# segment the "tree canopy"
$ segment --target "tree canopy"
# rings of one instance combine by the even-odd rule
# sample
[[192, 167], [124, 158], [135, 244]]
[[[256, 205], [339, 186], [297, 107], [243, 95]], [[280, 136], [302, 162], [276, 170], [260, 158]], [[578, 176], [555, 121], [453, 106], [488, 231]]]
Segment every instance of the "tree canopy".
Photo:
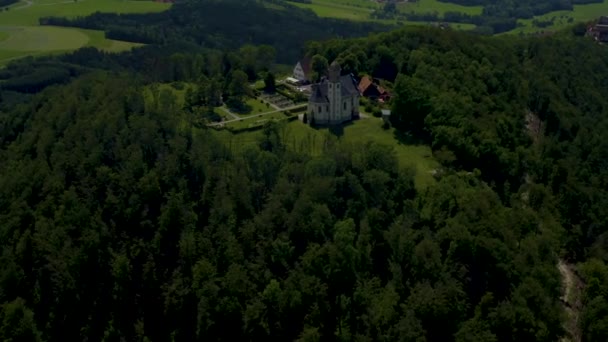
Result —
[[[416, 189], [413, 169], [400, 166], [393, 146], [363, 141], [354, 143], [329, 135], [318, 154], [294, 151], [285, 140], [286, 132], [280, 124], [268, 123], [251, 142], [236, 147], [211, 128], [190, 124], [225, 98], [249, 96], [249, 80], [273, 74], [255, 56], [272, 56], [272, 49], [260, 45], [221, 50], [180, 43], [150, 46], [114, 56], [88, 48], [70, 54], [14, 62], [0, 72], [0, 280], [0, 339], [38, 341], [180, 340], [509, 341], [555, 341], [567, 334], [559, 260], [573, 264], [581, 281], [580, 318], [575, 324], [586, 342], [608, 338], [607, 266], [608, 146], [604, 137], [608, 123], [608, 57], [605, 47], [583, 38], [566, 35], [549, 38], [485, 37], [448, 30], [416, 27], [360, 38], [308, 43], [305, 53], [322, 64], [335, 60], [347, 62], [347, 72], [381, 79], [391, 93], [392, 120], [398, 144], [429, 144], [441, 167], [433, 171], [437, 182]], [[158, 87], [158, 83], [187, 82], [191, 87], [181, 105], [172, 92]], [[49, 73], [29, 80], [40, 69]]]

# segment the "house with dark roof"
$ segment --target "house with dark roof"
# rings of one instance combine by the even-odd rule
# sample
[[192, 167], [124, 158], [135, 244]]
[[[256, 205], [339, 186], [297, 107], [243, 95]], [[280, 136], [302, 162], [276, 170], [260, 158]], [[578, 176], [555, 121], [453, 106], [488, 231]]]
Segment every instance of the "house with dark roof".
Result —
[[330, 66], [328, 72], [328, 77], [322, 79], [320, 83], [312, 84], [311, 95], [308, 103], [307, 114], [309, 124], [326, 125], [340, 124], [355, 119], [359, 117], [359, 93], [356, 81], [352, 75], [341, 75], [341, 67], [335, 60]]
[[361, 96], [366, 97], [373, 99], [378, 99], [384, 101], [389, 100], [390, 96], [389, 92], [368, 76], [363, 76], [358, 85], [358, 89]]
[[297, 79], [300, 83], [306, 83], [310, 81], [311, 74], [312, 68], [312, 61], [310, 57], [305, 57], [297, 63], [293, 70], [293, 78]]
[[608, 42], [608, 17], [604, 16], [603, 16], [601, 17], [600, 17], [597, 23], [588, 30], [590, 35], [594, 37], [596, 41], [603, 42]]

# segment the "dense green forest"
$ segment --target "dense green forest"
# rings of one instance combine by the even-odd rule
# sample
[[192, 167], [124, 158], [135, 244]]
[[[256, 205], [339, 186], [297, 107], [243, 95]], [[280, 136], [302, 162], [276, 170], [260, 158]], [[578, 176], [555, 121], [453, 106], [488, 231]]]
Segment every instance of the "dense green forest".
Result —
[[[414, 188], [411, 170], [399, 170], [390, 146], [330, 144], [320, 158], [292, 153], [282, 146], [278, 127], [268, 126], [257, 146], [249, 146], [239, 153], [232, 153], [207, 130], [179, 129], [175, 99], [161, 94], [146, 103], [137, 85], [121, 78], [90, 75], [65, 87], [47, 89], [30, 103], [3, 115], [3, 130], [21, 131], [18, 136], [3, 141], [1, 173], [2, 269], [2, 337], [59, 340], [105, 339], [194, 340], [276, 339], [280, 340], [359, 339], [446, 340], [454, 336], [508, 337], [504, 340], [534, 339], [552, 341], [560, 334], [559, 279], [554, 263], [559, 246], [554, 222], [520, 203], [507, 208], [489, 187], [472, 175], [448, 175], [433, 188], [419, 194]], [[525, 312], [529, 319], [521, 321], [520, 312]], [[445, 329], [433, 329], [441, 322]]]
[[[220, 6], [213, 2], [178, 4], [172, 10], [141, 26], [150, 17], [99, 15], [71, 22], [105, 24], [117, 18], [115, 29], [153, 32], [155, 44], [123, 54], [107, 54], [88, 47], [70, 54], [17, 61], [0, 71], [0, 311], [0, 341], [49, 341], [292, 340], [303, 341], [550, 341], [581, 335], [584, 342], [608, 340], [608, 145], [604, 137], [608, 124], [608, 55], [605, 47], [569, 33], [549, 38], [488, 37], [418, 26], [356, 39], [302, 42], [335, 36], [337, 31], [294, 39], [295, 31], [274, 42], [277, 27], [264, 16], [252, 16], [264, 24], [269, 35], [229, 41], [244, 31], [221, 31], [215, 37], [174, 20], [196, 17], [197, 6]], [[344, 73], [367, 74], [384, 80], [393, 93], [391, 121], [403, 143], [430, 145], [441, 166], [432, 185], [416, 189], [413, 169], [400, 168], [392, 146], [328, 138], [320, 155], [299, 154], [288, 147], [281, 124], [266, 124], [255, 143], [229, 147], [216, 131], [197, 124], [221, 100], [240, 99], [248, 82], [269, 74], [274, 62], [305, 55], [340, 61]], [[574, 269], [581, 286], [579, 319], [572, 322], [564, 302], [560, 260]], [[183, 106], [172, 92], [150, 85], [183, 81], [194, 85]], [[241, 3], [248, 10], [271, 11], [250, 3]]]

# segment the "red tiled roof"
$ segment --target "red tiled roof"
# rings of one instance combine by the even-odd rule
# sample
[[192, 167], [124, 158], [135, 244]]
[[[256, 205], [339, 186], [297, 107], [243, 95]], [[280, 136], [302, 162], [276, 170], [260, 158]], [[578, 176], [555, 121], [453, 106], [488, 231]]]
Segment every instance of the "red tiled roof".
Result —
[[365, 77], [362, 77], [359, 83], [358, 88], [360, 92], [360, 93], [364, 93], [367, 89], [369, 86], [373, 84], [372, 80], [367, 76], [363, 76]]
[[310, 57], [306, 56], [299, 62], [305, 75], [310, 75], [312, 68], [311, 63], [312, 65], [312, 61]]
[[382, 86], [374, 84], [373, 80], [369, 77], [367, 76], [363, 76], [360, 81], [358, 88], [361, 94], [362, 94], [371, 86], [375, 86], [379, 94], [382, 95], [386, 94], [387, 92]]

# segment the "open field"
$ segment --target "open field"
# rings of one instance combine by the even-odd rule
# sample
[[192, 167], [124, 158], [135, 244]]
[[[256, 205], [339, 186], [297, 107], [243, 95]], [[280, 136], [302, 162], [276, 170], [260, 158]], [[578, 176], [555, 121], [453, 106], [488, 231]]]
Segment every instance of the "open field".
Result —
[[[435, 181], [430, 172], [440, 166], [432, 157], [431, 149], [427, 146], [405, 144], [396, 139], [394, 129], [384, 130], [380, 119], [371, 117], [358, 120], [339, 128], [313, 128], [299, 121], [286, 123], [281, 132], [282, 138], [289, 149], [314, 155], [320, 155], [324, 142], [335, 137], [348, 143], [363, 142], [371, 141], [393, 146], [401, 167], [414, 167], [416, 171], [416, 187], [421, 190]], [[214, 131], [217, 136], [233, 149], [239, 149], [247, 144], [256, 143], [262, 131], [245, 132], [234, 134], [226, 130]]]
[[313, 10], [319, 17], [327, 17], [357, 21], [371, 21], [370, 15], [374, 8], [366, 7], [360, 7], [345, 3], [328, 0], [312, 0], [313, 4], [291, 3], [301, 8], [305, 8]]
[[[318, 16], [359, 21], [372, 21], [381, 22], [389, 24], [396, 24], [396, 20], [383, 20], [373, 19], [369, 16], [374, 10], [382, 8], [382, 5], [370, 0], [312, 0], [312, 4], [305, 4], [292, 2], [292, 4], [302, 8], [308, 8], [315, 12]], [[403, 13], [429, 13], [436, 12], [442, 15], [446, 12], [452, 11], [476, 15], [482, 12], [482, 6], [463, 6], [455, 4], [439, 2], [438, 0], [421, 0], [411, 3], [402, 3], [398, 4], [398, 10]], [[471, 24], [453, 24], [452, 26], [457, 29], [467, 30], [475, 27]], [[401, 23], [408, 25], [422, 25], [425, 23], [404, 20], [400, 20]]]
[[482, 6], [464, 6], [456, 4], [451, 3], [441, 2], [437, 0], [418, 0], [420, 1], [409, 3], [405, 3], [398, 5], [398, 9], [402, 12], [408, 12], [425, 13], [438, 12], [441, 16], [446, 12], [459, 12], [468, 14], [473, 15], [477, 15], [481, 14], [482, 10]]
[[[541, 31], [552, 31], [562, 29], [577, 22], [588, 21], [599, 18], [600, 16], [608, 14], [608, 0], [605, 0], [601, 3], [578, 5], [573, 6], [573, 11], [558, 11], [550, 12], [541, 16], [538, 16], [533, 19], [523, 19], [518, 20], [518, 24], [523, 26], [508, 32], [511, 33], [531, 33]], [[532, 23], [534, 19], [538, 19], [540, 21], [546, 21], [550, 20], [555, 17], [554, 24], [544, 28], [535, 27]], [[569, 17], [573, 19], [571, 23], [568, 22]]]
[[13, 5], [10, 11], [0, 12], [0, 22], [2, 26], [38, 26], [38, 19], [47, 16], [75, 17], [88, 15], [97, 12], [132, 13], [157, 12], [162, 11], [169, 8], [170, 4], [159, 3], [151, 1], [100, 0], [78, 0], [78, 2], [62, 0], [33, 0], [32, 5], [28, 7], [24, 7], [24, 2]]
[[64, 50], [76, 49], [84, 45], [89, 41], [89, 37], [85, 34], [77, 30], [55, 27], [49, 27], [33, 26], [31, 27], [24, 26], [20, 27], [0, 27], [0, 31], [9, 35], [8, 37], [0, 43], [0, 50], [17, 51], [41, 51]]
[[72, 17], [88, 15], [97, 11], [104, 12], [129, 13], [161, 11], [166, 9], [171, 5], [149, 1], [101, 0], [80, 0], [76, 1], [56, 0], [35, 0], [20, 2], [11, 6], [9, 11], [0, 11], [0, 66], [12, 59], [30, 55], [31, 56], [52, 53], [70, 51], [85, 46], [93, 46], [104, 50], [113, 52], [127, 50], [139, 44], [105, 39], [103, 32], [73, 28], [63, 28], [37, 25], [39, 18], [46, 16], [53, 16]]

